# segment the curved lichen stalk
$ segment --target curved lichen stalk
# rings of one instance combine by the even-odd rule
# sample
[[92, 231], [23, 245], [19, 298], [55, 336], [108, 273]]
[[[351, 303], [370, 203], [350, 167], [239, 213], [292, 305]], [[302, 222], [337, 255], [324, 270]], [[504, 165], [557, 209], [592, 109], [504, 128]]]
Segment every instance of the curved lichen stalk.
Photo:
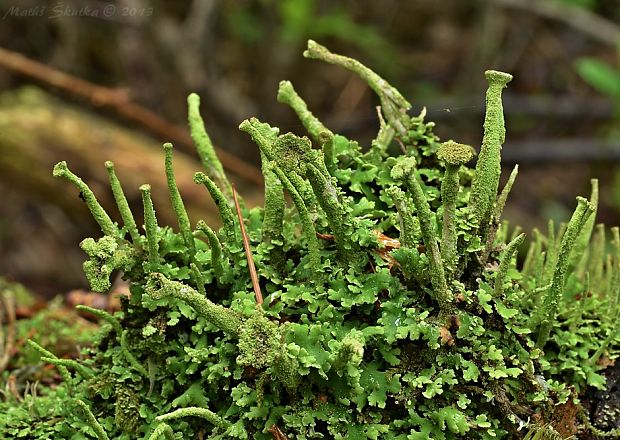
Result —
[[118, 237], [118, 229], [102, 206], [101, 206], [93, 192], [90, 189], [80, 178], [70, 171], [65, 160], [55, 165], [53, 172], [54, 177], [63, 177], [75, 185], [80, 191], [93, 217], [99, 225], [104, 234], [113, 237]]
[[146, 289], [147, 293], [154, 299], [161, 299], [169, 297], [180, 299], [190, 305], [203, 317], [223, 332], [232, 336], [238, 336], [243, 320], [237, 313], [225, 307], [215, 304], [200, 294], [190, 287], [176, 281], [170, 281], [163, 275], [159, 273], [152, 273], [148, 281]]
[[[291, 197], [300, 217], [304, 236], [308, 245], [309, 261], [310, 266], [317, 271], [320, 259], [319, 254], [319, 244], [314, 225], [306, 204], [300, 193], [274, 159], [272, 148], [278, 136], [279, 130], [271, 127], [255, 118], [251, 118], [242, 122], [238, 128], [242, 131], [248, 133], [256, 144], [260, 148], [264, 162], [264, 166], [275, 174], [284, 189], [286, 189]], [[265, 213], [270, 214], [271, 209]]]
[[325, 47], [309, 39], [307, 49], [303, 54], [307, 58], [317, 59], [343, 67], [355, 73], [365, 80], [380, 98], [382, 110], [391, 126], [402, 136], [406, 135], [408, 123], [408, 118], [406, 111], [411, 108], [411, 104], [401, 95], [399, 91], [373, 71], [355, 59], [332, 53]]

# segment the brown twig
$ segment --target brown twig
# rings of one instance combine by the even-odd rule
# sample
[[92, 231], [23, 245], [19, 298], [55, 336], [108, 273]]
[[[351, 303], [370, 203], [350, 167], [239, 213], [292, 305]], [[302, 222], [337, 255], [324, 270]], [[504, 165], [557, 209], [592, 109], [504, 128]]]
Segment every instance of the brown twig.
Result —
[[253, 287], [257, 303], [259, 306], [263, 304], [263, 299], [253, 258], [248, 236], [245, 228], [244, 221], [239, 203], [235, 186], [232, 186], [233, 192], [233, 197], [240, 225], [241, 232], [243, 240], [243, 244], [247, 260]]
[[[115, 89], [99, 86], [74, 76], [65, 73], [30, 59], [18, 53], [0, 47], [0, 66], [66, 92], [72, 95], [88, 99], [93, 106], [109, 108], [124, 118], [140, 125], [150, 132], [163, 140], [170, 141], [181, 147], [186, 152], [194, 154], [194, 146], [191, 137], [185, 128], [171, 123], [147, 109], [131, 101], [127, 89]], [[223, 167], [257, 185], [263, 185], [263, 178], [258, 168], [223, 150], [215, 148]]]

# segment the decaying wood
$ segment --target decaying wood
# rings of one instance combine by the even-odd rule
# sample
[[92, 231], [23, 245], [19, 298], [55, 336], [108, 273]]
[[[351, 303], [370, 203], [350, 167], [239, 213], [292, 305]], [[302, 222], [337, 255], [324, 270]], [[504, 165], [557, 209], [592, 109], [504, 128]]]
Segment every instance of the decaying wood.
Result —
[[[25, 88], [2, 97], [0, 107], [0, 181], [26, 194], [59, 204], [78, 219], [90, 217], [86, 206], [80, 199], [77, 192], [62, 180], [53, 178], [51, 171], [55, 163], [65, 159], [73, 171], [87, 182], [113, 218], [120, 220], [110, 191], [104, 162], [111, 159], [115, 162], [117, 174], [122, 183], [137, 220], [141, 224], [141, 197], [138, 187], [144, 183], [150, 183], [158, 217], [162, 224], [177, 225], [170, 203], [164, 169], [163, 151], [160, 144], [144, 136], [126, 129], [102, 118], [62, 102], [35, 88]], [[219, 220], [215, 206], [205, 190], [193, 182], [193, 173], [202, 169], [200, 163], [182, 152], [176, 150], [174, 158], [175, 173], [179, 188], [191, 218], [195, 220], [202, 218], [211, 224], [218, 224]], [[257, 201], [260, 188], [245, 185], [241, 190], [248, 199], [247, 204], [252, 205]]]
[[[15, 52], [0, 48], [0, 66], [23, 75], [27, 76], [47, 85], [60, 89], [72, 95], [88, 99], [92, 105], [111, 108], [119, 115], [128, 120], [139, 124], [164, 141], [169, 141], [175, 143], [186, 152], [193, 151], [193, 143], [187, 129], [171, 123], [149, 110], [131, 101], [127, 90], [102, 87], [44, 65]], [[234, 173], [241, 178], [258, 185], [262, 184], [262, 175], [257, 167], [246, 162], [242, 159], [216, 147], [217, 154], [224, 168]]]

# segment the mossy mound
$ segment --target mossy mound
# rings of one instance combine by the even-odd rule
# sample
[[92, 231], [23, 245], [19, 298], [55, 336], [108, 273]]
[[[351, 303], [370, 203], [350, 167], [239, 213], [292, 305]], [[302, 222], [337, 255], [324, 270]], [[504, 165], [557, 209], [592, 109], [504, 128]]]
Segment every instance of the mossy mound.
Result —
[[[205, 170], [194, 179], [204, 185], [218, 206], [224, 227], [215, 232], [202, 221], [193, 228], [174, 180], [171, 145], [164, 146], [170, 199], [179, 219], [179, 230], [158, 226], [148, 184], [143, 187], [145, 231], [138, 230], [111, 163], [106, 164], [124, 225], [115, 225], [85, 184], [62, 163], [54, 172], [78, 185], [105, 236], [98, 240], [86, 239], [82, 246], [90, 258], [84, 266], [94, 290], [106, 290], [110, 273], [121, 270], [130, 283], [131, 297], [123, 301], [123, 311], [113, 316], [98, 312], [107, 323], [89, 357], [78, 363], [44, 355], [64, 373], [65, 385], [38, 398], [66, 402], [54, 415], [29, 414], [35, 429], [26, 436], [45, 439], [41, 426], [79, 438], [330, 439], [486, 439], [555, 436], [552, 421], [555, 408], [577, 398], [586, 386], [604, 387], [599, 359], [614, 359], [619, 353], [620, 240], [618, 228], [612, 228], [612, 245], [607, 249], [603, 228], [598, 228], [591, 245], [598, 191], [595, 181], [590, 201], [580, 197], [571, 221], [557, 228], [551, 223], [546, 237], [536, 232], [522, 265], [515, 262], [525, 236], [499, 219], [516, 175], [516, 169], [499, 195], [501, 148], [505, 135], [501, 93], [512, 76], [489, 70], [483, 143], [474, 169], [463, 165], [472, 154], [466, 145], [449, 154], [454, 142], [442, 146], [424, 115], [409, 116], [409, 103], [387, 82], [355, 60], [340, 56], [311, 41], [305, 55], [345, 67], [362, 76], [381, 100], [380, 131], [368, 149], [326, 128], [307, 108], [290, 83], [282, 82], [278, 100], [291, 105], [308, 131], [309, 138], [284, 133], [254, 118], [240, 124], [261, 149], [266, 201], [264, 207], [248, 209], [238, 204], [200, 119], [196, 96], [190, 97], [190, 124]], [[19, 436], [13, 420], [0, 416], [0, 426], [10, 439]], [[593, 433], [583, 411], [576, 427]]]

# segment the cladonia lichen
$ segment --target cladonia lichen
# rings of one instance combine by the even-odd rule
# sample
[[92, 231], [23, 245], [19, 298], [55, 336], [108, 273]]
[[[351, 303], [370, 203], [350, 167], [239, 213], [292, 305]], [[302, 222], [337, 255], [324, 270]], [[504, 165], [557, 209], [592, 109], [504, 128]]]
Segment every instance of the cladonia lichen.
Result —
[[[117, 314], [94, 312], [105, 324], [93, 347], [79, 359], [61, 359], [33, 342], [30, 346], [62, 374], [63, 383], [39, 396], [34, 404], [15, 401], [0, 418], [4, 438], [225, 439], [478, 439], [521, 438], [528, 429], [540, 436], [553, 434], [556, 408], [570, 401], [582, 421], [588, 417], [576, 398], [589, 386], [604, 388], [601, 370], [620, 354], [620, 232], [612, 228], [612, 246], [606, 246], [603, 226], [594, 228], [598, 186], [594, 181], [591, 199], [578, 198], [576, 212], [564, 228], [550, 224], [548, 237], [536, 231], [532, 239], [499, 219], [517, 175], [516, 167], [498, 195], [505, 130], [501, 93], [513, 76], [489, 70], [482, 147], [472, 170], [473, 148], [451, 141], [441, 143], [423, 114], [411, 116], [409, 102], [388, 82], [356, 60], [335, 54], [311, 40], [304, 56], [343, 67], [360, 76], [379, 95], [379, 132], [369, 148], [328, 129], [311, 111], [289, 82], [281, 82], [277, 98], [295, 111], [308, 133], [284, 133], [253, 117], [239, 124], [260, 149], [265, 183], [265, 206], [248, 209], [236, 197], [201, 120], [198, 95], [189, 95], [189, 124], [205, 170], [193, 176], [217, 205], [223, 225], [219, 230], [187, 215], [173, 170], [172, 144], [164, 144], [164, 161], [171, 204], [178, 220], [178, 230], [158, 224], [149, 184], [141, 186], [144, 226], [137, 226], [111, 162], [106, 163], [123, 226], [113, 222], [85, 183], [60, 162], [53, 171], [78, 187], [104, 235], [81, 242], [89, 260], [83, 265], [93, 291], [109, 291], [111, 274], [121, 271], [132, 291]], [[592, 432], [592, 424], [575, 422], [580, 433]]]

